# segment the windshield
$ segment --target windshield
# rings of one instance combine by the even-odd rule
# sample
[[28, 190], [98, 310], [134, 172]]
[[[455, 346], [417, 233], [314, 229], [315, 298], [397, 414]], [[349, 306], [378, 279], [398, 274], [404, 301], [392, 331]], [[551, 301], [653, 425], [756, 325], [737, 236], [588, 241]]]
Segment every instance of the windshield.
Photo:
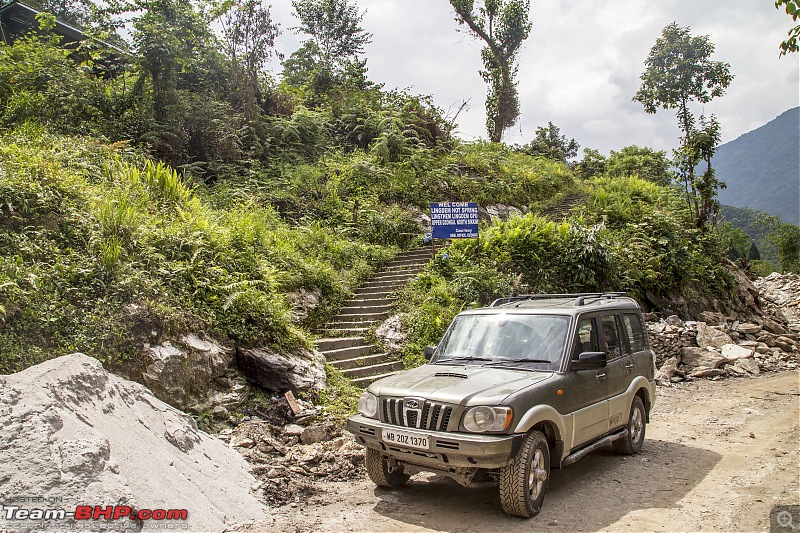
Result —
[[438, 346], [434, 364], [466, 364], [499, 366], [506, 365], [524, 369], [529, 368], [539, 370], [558, 370], [568, 329], [569, 318], [565, 316], [506, 314], [489, 314], [485, 315], [463, 315], [456, 318]]

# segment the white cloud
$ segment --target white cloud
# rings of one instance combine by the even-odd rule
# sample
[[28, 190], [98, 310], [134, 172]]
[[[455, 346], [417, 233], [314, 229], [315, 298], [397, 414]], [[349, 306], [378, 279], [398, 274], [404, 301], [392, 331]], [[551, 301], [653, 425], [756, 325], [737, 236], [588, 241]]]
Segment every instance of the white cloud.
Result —
[[[716, 114], [722, 125], [723, 141], [731, 140], [798, 105], [798, 53], [778, 59], [778, 45], [793, 21], [767, 0], [711, 0], [644, 2], [640, 0], [579, 1], [533, 0], [531, 10], [533, 29], [519, 57], [519, 88], [522, 112], [519, 123], [505, 134], [504, 141], [523, 143], [531, 140], [536, 128], [552, 121], [567, 137], [574, 138], [583, 146], [608, 152], [634, 143], [668, 151], [678, 143], [678, 132], [673, 111], [661, 110], [655, 115], [646, 115], [641, 105], [630, 100], [638, 88], [644, 60], [664, 26], [672, 22], [691, 27], [692, 35], [708, 35], [716, 47], [715, 59], [729, 62], [735, 78], [725, 96], [696, 111]], [[481, 43], [459, 31], [450, 4], [444, 0], [359, 0], [359, 7], [367, 12], [362, 26], [373, 34], [373, 41], [366, 49], [370, 78], [391, 88], [410, 88], [414, 93], [431, 95], [438, 106], [447, 109], [469, 99], [470, 107], [458, 117], [460, 135], [466, 139], [485, 138], [485, 85], [479, 76]], [[289, 0], [273, 3], [273, 15], [285, 30], [278, 42], [279, 50], [287, 54], [296, 49], [299, 38], [287, 29], [295, 25]]]

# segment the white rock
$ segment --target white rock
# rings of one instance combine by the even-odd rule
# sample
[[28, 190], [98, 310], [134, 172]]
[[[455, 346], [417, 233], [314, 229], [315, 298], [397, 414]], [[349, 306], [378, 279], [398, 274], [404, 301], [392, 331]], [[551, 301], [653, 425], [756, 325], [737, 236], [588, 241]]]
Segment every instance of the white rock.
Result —
[[754, 356], [754, 350], [743, 347], [736, 344], [730, 343], [731, 344], [726, 344], [721, 347], [721, 352], [722, 356], [729, 360], [734, 361], [738, 359], [745, 358], [749, 358]]

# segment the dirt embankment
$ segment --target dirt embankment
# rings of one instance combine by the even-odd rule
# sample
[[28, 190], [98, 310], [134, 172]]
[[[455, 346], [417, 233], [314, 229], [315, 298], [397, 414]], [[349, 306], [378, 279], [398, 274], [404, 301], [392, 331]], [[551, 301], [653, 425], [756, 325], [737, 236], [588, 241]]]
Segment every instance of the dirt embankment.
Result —
[[377, 488], [368, 481], [314, 483], [305, 503], [271, 509], [267, 521], [242, 529], [248, 532], [297, 531], [436, 531], [527, 532], [532, 530], [557, 531], [746, 531], [769, 530], [770, 509], [779, 504], [800, 504], [800, 373], [793, 371], [716, 382], [698, 381], [660, 389], [643, 451], [633, 458], [615, 455], [611, 449], [603, 449], [561, 470], [553, 470], [549, 492], [540, 516], [527, 520], [503, 515], [495, 485], [487, 484], [464, 488], [443, 477], [422, 474], [415, 476], [405, 488], [395, 491]]

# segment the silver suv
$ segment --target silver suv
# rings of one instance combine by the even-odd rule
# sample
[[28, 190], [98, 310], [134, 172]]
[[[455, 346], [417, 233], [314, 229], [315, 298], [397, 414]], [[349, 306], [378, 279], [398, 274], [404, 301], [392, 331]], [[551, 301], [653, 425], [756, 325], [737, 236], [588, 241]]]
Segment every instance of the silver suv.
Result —
[[527, 295], [496, 300], [490, 307], [463, 312], [453, 319], [438, 346], [425, 348], [429, 363], [373, 382], [359, 399], [359, 414], [349, 418], [347, 428], [365, 448], [368, 477], [379, 486], [396, 488], [405, 484], [411, 474], [426, 471], [450, 476], [464, 486], [487, 477], [498, 480], [501, 505], [508, 514], [529, 517], [539, 513], [548, 485], [551, 469], [571, 464], [596, 449], [611, 442], [618, 453], [635, 454], [641, 450], [655, 392], [655, 367], [639, 305], [619, 292], [563, 295]]

